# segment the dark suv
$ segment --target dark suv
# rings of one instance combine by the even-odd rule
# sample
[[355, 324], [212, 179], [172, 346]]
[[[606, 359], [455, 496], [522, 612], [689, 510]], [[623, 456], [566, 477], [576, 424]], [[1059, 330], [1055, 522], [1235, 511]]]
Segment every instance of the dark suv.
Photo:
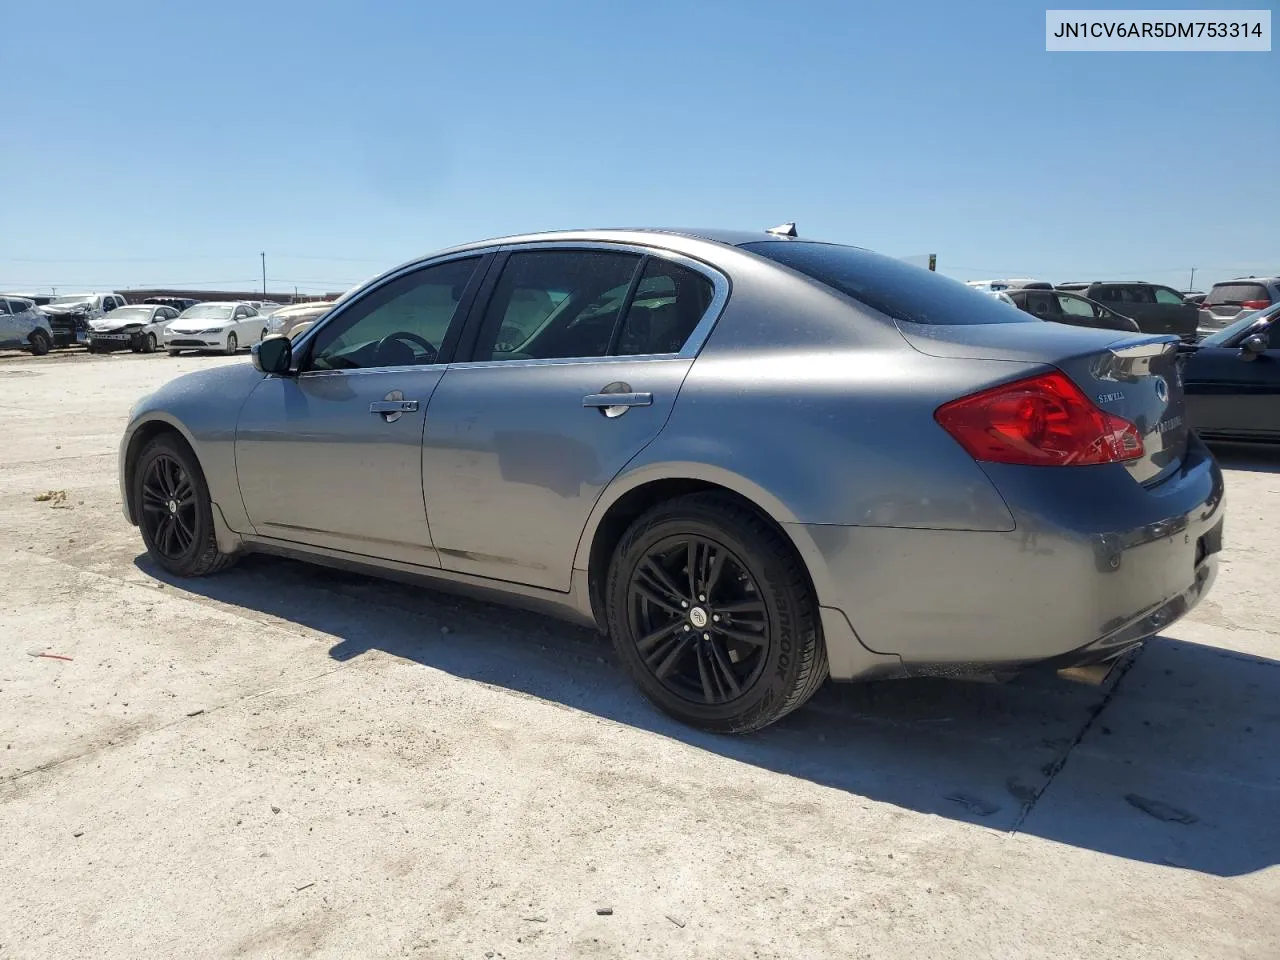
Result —
[[1189, 343], [1195, 341], [1199, 313], [1195, 304], [1186, 302], [1182, 295], [1171, 287], [1143, 282], [1129, 281], [1066, 283], [1057, 285], [1057, 289], [1070, 291], [1102, 304], [1114, 311], [1135, 321], [1142, 332], [1161, 334], [1173, 333]]
[[1198, 334], [1205, 336], [1224, 328], [1246, 313], [1264, 309], [1280, 301], [1280, 277], [1262, 278], [1249, 277], [1235, 279], [1214, 284], [1202, 303], [1199, 311]]

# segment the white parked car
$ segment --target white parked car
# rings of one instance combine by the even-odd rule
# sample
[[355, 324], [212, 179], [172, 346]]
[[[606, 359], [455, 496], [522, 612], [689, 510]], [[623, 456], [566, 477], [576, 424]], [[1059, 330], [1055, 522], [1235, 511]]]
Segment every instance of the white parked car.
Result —
[[164, 347], [172, 357], [184, 350], [217, 351], [230, 355], [236, 353], [238, 349], [257, 343], [266, 335], [267, 318], [258, 314], [254, 307], [247, 302], [205, 302], [190, 307], [164, 328]]
[[151, 304], [138, 304], [119, 307], [102, 317], [89, 321], [89, 331], [86, 345], [89, 352], [109, 352], [115, 350], [129, 349], [136, 353], [154, 353], [162, 341], [165, 326], [180, 315], [174, 307]]

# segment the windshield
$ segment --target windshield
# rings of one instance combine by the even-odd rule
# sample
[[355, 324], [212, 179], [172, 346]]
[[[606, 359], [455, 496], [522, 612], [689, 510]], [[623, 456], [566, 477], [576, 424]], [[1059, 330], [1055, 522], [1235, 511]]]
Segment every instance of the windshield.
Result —
[[191, 307], [182, 313], [179, 319], [230, 319], [234, 310], [234, 304], [203, 303]]
[[1280, 314], [1280, 303], [1264, 310], [1251, 311], [1239, 317], [1221, 330], [1204, 338], [1199, 343], [1203, 346], [1223, 346], [1244, 330], [1263, 320]]
[[113, 321], [145, 320], [149, 319], [154, 309], [153, 307], [135, 306], [125, 306], [112, 311], [109, 318]]
[[927, 324], [980, 324], [1036, 322], [1035, 318], [973, 287], [931, 271], [863, 249], [835, 244], [800, 241], [764, 241], [742, 245], [745, 249], [798, 271], [896, 320]]
[[72, 296], [61, 296], [52, 298], [48, 303], [57, 305], [66, 304], [72, 304], [87, 303], [92, 300], [92, 296], [80, 295], [74, 295]]

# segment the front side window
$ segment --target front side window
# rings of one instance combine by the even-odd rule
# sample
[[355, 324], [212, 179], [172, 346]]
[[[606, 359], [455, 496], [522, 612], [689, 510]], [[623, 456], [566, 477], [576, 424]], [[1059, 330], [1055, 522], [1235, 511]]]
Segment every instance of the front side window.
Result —
[[480, 258], [472, 257], [425, 267], [383, 285], [353, 305], [316, 335], [308, 369], [333, 370], [430, 364], [435, 362]]
[[1085, 299], [1059, 294], [1057, 298], [1062, 313], [1070, 316], [1095, 317], [1095, 311], [1092, 305]]
[[1184, 299], [1174, 291], [1170, 289], [1161, 287], [1156, 287], [1154, 293], [1156, 302], [1161, 304], [1176, 305], [1183, 305]]
[[603, 357], [607, 354], [626, 295], [641, 259], [639, 255], [591, 250], [542, 250], [514, 253], [509, 257], [485, 311], [477, 360], [499, 360]]

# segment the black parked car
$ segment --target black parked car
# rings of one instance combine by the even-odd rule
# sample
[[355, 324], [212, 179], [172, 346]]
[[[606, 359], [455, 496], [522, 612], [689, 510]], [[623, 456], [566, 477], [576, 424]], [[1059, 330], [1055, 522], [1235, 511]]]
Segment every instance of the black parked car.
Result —
[[1196, 339], [1196, 330], [1199, 313], [1196, 305], [1185, 301], [1182, 295], [1171, 287], [1143, 282], [1129, 281], [1066, 283], [1057, 285], [1056, 289], [1070, 291], [1105, 305], [1115, 311], [1136, 321], [1141, 332], [1157, 334], [1175, 334], [1185, 341], [1192, 342]]
[[1186, 411], [1190, 426], [1208, 439], [1262, 442], [1280, 442], [1280, 303], [1266, 309], [1249, 313], [1222, 330], [1204, 338], [1182, 362], [1182, 375], [1185, 385]]
[[203, 301], [193, 298], [166, 296], [149, 297], [141, 301], [142, 304], [166, 306], [175, 309], [179, 314], [191, 307]]
[[1139, 332], [1139, 325], [1133, 320], [1119, 314], [1105, 306], [1073, 293], [1059, 290], [1037, 288], [1008, 289], [1004, 293], [1018, 308], [1045, 320], [1081, 326]]

